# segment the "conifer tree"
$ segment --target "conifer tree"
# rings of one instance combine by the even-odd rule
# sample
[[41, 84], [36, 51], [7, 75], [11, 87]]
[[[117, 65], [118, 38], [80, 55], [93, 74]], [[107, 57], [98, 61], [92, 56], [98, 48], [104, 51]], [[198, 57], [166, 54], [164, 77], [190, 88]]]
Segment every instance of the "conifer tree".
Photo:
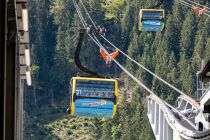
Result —
[[186, 17], [185, 22], [184, 20], [181, 32], [181, 36], [180, 43], [181, 52], [180, 54], [185, 56], [186, 59], [188, 59], [192, 56], [193, 48], [193, 46], [192, 48], [194, 40], [196, 27], [195, 17], [194, 17], [195, 15], [190, 11], [189, 11], [185, 14], [187, 14]]

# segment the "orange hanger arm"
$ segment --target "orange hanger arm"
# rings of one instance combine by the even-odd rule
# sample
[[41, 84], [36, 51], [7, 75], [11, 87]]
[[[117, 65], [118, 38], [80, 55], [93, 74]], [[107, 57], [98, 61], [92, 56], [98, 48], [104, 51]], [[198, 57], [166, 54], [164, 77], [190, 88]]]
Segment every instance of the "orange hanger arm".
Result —
[[103, 51], [105, 50], [100, 49], [100, 53], [106, 63], [107, 60], [107, 54]]
[[195, 5], [194, 8], [193, 8], [196, 14], [199, 15], [199, 11], [197, 7]]
[[206, 9], [206, 7], [205, 7], [201, 10], [201, 14], [205, 13]]
[[114, 60], [119, 54], [119, 51], [117, 50], [115, 51], [111, 54], [111, 56]]

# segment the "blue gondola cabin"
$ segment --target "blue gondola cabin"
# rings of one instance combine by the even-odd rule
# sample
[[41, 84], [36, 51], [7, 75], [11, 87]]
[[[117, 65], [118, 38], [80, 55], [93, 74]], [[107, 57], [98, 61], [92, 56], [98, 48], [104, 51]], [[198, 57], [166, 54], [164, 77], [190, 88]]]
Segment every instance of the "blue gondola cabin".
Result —
[[164, 13], [164, 9], [141, 9], [139, 15], [139, 23], [138, 21], [139, 26], [139, 30], [142, 31], [163, 31], [164, 29], [165, 24], [164, 23], [164, 17], [165, 19]]
[[71, 110], [70, 114], [73, 116], [102, 117], [112, 118], [115, 114], [117, 109], [118, 93], [118, 81], [114, 79], [93, 78], [81, 77], [73, 77], [71, 80], [72, 89], [71, 102]]

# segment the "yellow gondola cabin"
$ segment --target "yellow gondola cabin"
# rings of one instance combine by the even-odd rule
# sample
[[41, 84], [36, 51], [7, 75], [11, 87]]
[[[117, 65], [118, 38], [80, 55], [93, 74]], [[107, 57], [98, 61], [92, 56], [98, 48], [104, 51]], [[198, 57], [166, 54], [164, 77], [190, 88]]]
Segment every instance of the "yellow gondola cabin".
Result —
[[115, 114], [117, 109], [118, 95], [118, 81], [114, 79], [95, 78], [81, 77], [73, 77], [70, 82], [72, 87], [71, 104], [71, 109], [70, 114], [73, 116], [84, 116], [103, 117], [113, 117]]

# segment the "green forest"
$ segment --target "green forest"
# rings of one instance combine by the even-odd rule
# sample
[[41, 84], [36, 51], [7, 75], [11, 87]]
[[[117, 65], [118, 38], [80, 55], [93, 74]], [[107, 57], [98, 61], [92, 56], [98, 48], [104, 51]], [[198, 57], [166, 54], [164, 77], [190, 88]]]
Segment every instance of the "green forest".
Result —
[[[72, 140], [76, 139], [85, 140], [83, 139], [92, 140], [98, 139], [103, 140], [150, 140], [155, 139], [147, 117], [147, 100], [146, 98], [149, 94], [125, 74], [116, 64], [112, 63], [111, 67], [107, 67], [104, 61], [100, 55], [99, 48], [87, 37], [85, 37], [80, 59], [84, 65], [101, 74], [111, 76], [119, 80], [119, 104], [117, 113], [113, 119], [98, 118], [72, 117], [68, 115], [66, 111], [70, 104], [69, 95], [71, 77], [83, 74], [76, 66], [74, 60], [74, 54], [78, 41], [79, 30], [82, 26], [79, 18], [75, 10], [72, 0], [28, 0], [29, 13], [31, 60], [32, 79], [33, 83], [31, 87], [25, 87], [24, 102], [24, 140]], [[166, 13], [165, 22], [165, 30], [162, 32], [142, 32], [138, 30], [138, 18], [139, 10], [145, 7], [151, 6], [156, 0], [82, 0], [93, 19], [97, 24], [106, 27], [107, 31], [106, 36], [109, 40], [127, 54], [152, 71], [176, 87], [196, 99], [196, 72], [201, 69], [201, 60], [207, 62], [210, 58], [210, 18], [204, 15], [199, 17], [195, 14], [193, 10], [171, 0], [165, 0], [159, 8], [164, 8]], [[169, 88], [120, 54], [117, 60], [119, 62], [160, 97], [170, 103], [174, 104], [179, 94]], [[103, 44], [110, 52], [113, 51], [107, 43], [100, 39]], [[196, 0], [204, 5], [210, 6], [209, 1]], [[82, 13], [87, 23], [91, 24], [83, 9]], [[82, 7], [78, 0], [79, 7]]]

